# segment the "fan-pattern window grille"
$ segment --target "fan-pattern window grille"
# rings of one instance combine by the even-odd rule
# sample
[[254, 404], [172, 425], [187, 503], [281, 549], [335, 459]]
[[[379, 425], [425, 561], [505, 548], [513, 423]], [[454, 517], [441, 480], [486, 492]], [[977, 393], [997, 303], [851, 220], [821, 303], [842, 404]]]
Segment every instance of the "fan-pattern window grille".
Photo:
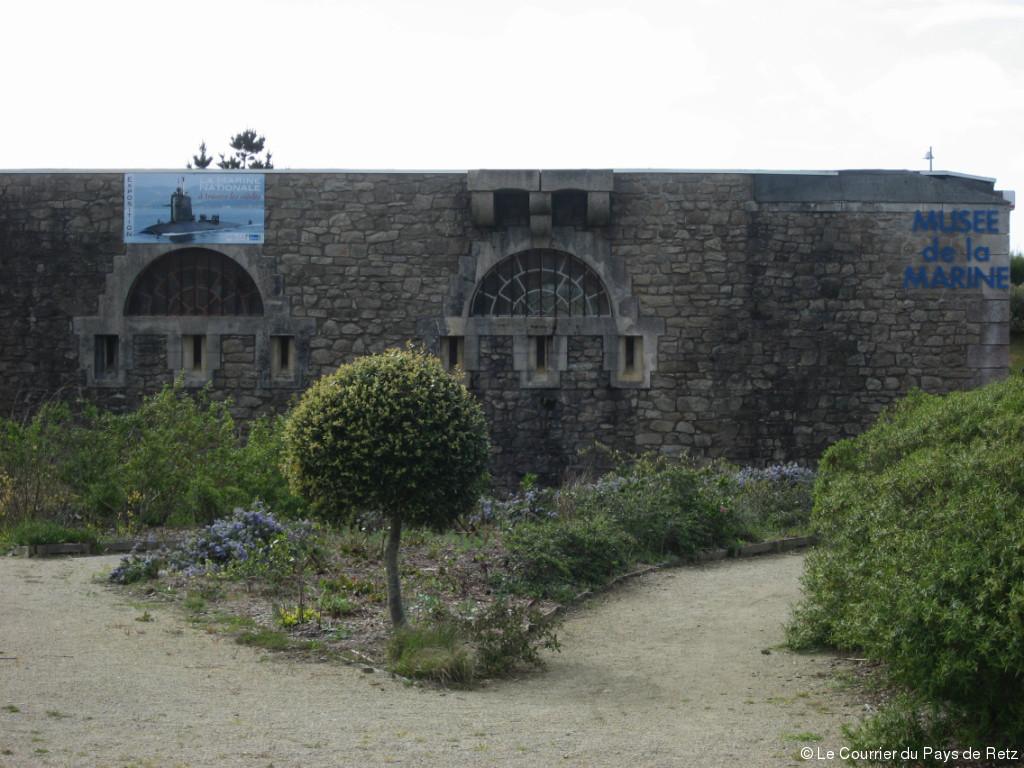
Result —
[[148, 266], [137, 278], [129, 293], [125, 311], [126, 315], [216, 316], [259, 316], [263, 314], [262, 300], [258, 289], [250, 275], [235, 261], [217, 252], [200, 248], [193, 248], [173, 252], [161, 257]]
[[497, 264], [486, 274], [477, 287], [471, 306], [471, 316], [530, 316], [547, 317], [570, 316], [609, 316], [611, 312], [607, 293], [598, 275], [580, 260], [568, 254], [552, 250], [531, 250], [510, 257]]

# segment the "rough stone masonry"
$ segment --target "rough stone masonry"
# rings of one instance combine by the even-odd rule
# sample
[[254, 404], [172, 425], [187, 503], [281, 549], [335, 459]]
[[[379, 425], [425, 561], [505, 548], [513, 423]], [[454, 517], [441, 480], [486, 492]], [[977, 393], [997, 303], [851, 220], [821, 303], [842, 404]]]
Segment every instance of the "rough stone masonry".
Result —
[[938, 393], [975, 387], [1007, 374], [1009, 333], [1009, 213], [1012, 206], [990, 179], [947, 173], [856, 171], [790, 173], [483, 170], [464, 172], [0, 172], [0, 407], [5, 415], [22, 416], [52, 397], [86, 397], [107, 408], [127, 408], [179, 375], [190, 388], [207, 386], [242, 419], [285, 408], [310, 382], [358, 356], [413, 342], [436, 352], [482, 402], [492, 429], [496, 485], [510, 488], [528, 471], [551, 483], [597, 459], [593, 447], [759, 464], [793, 460], [812, 463], [831, 443], [864, 430], [887, 404], [915, 387]]

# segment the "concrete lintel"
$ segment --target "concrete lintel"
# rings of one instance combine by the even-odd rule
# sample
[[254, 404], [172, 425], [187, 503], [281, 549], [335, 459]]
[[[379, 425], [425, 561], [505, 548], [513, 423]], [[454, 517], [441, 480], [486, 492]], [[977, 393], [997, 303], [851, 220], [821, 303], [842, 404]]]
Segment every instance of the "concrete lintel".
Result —
[[613, 170], [541, 170], [540, 175], [540, 189], [546, 192], [550, 192], [566, 190], [577, 190], [591, 192], [613, 192]]
[[508, 190], [540, 191], [541, 172], [537, 170], [470, 170], [467, 175], [469, 192], [476, 192]]

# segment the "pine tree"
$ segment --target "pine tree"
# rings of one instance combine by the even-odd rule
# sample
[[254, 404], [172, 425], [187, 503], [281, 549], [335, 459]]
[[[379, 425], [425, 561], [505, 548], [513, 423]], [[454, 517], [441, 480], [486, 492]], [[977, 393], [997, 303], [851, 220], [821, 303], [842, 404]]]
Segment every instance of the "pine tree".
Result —
[[[218, 153], [220, 158], [217, 167], [223, 169], [273, 169], [272, 154], [267, 152], [261, 157], [265, 147], [265, 137], [257, 135], [256, 131], [252, 129], [247, 129], [231, 138], [229, 146], [234, 150], [233, 154]], [[204, 140], [200, 145], [200, 151], [198, 155], [193, 155], [192, 162], [186, 164], [189, 169], [206, 169], [212, 164], [213, 158], [207, 155], [207, 147]]]
[[258, 136], [255, 130], [247, 129], [231, 138], [230, 146], [234, 151], [234, 156], [227, 157], [221, 152], [218, 166], [223, 169], [254, 168], [268, 169], [273, 168], [271, 161], [271, 153], [267, 152], [265, 160], [260, 160], [259, 155], [264, 151], [265, 141], [265, 136]]
[[213, 158], [206, 155], [207, 146], [204, 139], [200, 145], [200, 151], [199, 155], [193, 155], [192, 159], [192, 163], [188, 163], [187, 166], [190, 169], [194, 168], [200, 170], [205, 169], [213, 162]]

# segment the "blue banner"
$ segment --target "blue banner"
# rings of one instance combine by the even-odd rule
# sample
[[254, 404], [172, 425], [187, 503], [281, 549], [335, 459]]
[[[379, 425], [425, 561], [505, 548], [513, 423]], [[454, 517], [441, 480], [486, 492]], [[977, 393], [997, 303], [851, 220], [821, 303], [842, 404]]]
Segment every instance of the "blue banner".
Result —
[[265, 214], [264, 177], [262, 173], [219, 173], [206, 171], [187, 173], [125, 173], [124, 242], [129, 243], [264, 243], [264, 218]]

